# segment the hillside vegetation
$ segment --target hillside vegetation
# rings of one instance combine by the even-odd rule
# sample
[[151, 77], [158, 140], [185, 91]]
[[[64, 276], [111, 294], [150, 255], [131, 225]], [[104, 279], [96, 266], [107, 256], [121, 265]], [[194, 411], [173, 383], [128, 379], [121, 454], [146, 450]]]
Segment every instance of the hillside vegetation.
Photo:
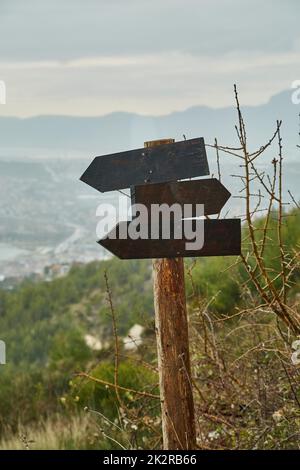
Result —
[[[50, 445], [62, 448], [84, 448], [157, 447], [161, 446], [160, 425], [160, 410], [158, 397], [151, 272], [151, 263], [147, 261], [123, 261], [112, 259], [107, 261], [90, 263], [85, 266], [74, 266], [67, 276], [48, 282], [37, 283], [25, 282], [14, 291], [0, 291], [0, 324], [1, 338], [7, 343], [7, 365], [0, 368], [0, 428], [3, 447], [44, 448], [45, 433], [55, 434], [54, 430], [69, 423], [59, 442], [49, 439]], [[232, 258], [208, 258], [186, 261], [187, 300], [190, 317], [191, 348], [197, 417], [200, 434], [199, 446], [205, 448], [247, 447], [298, 446], [298, 432], [300, 420], [299, 405], [298, 368], [290, 362], [291, 351], [286, 333], [282, 339], [275, 314], [265, 309], [257, 310], [258, 299], [255, 289], [248, 284], [245, 269]], [[289, 213], [284, 231], [286, 248], [291, 250], [300, 243], [300, 211], [295, 209]], [[135, 351], [125, 351], [122, 343], [112, 332], [115, 323], [118, 337], [125, 337], [130, 327], [137, 323], [145, 327], [143, 344]], [[288, 294], [288, 303], [298, 310], [298, 282], [299, 272], [295, 269]], [[270, 241], [264, 255], [265, 261], [276, 268], [276, 247]], [[98, 339], [104, 344], [102, 350], [92, 350], [85, 342], [86, 333]], [[118, 390], [114, 388], [116, 368], [116, 339], [118, 346]], [[77, 374], [84, 371], [99, 382]], [[256, 226], [264, 223], [264, 219], [257, 219]], [[84, 432], [79, 433], [81, 419]]]

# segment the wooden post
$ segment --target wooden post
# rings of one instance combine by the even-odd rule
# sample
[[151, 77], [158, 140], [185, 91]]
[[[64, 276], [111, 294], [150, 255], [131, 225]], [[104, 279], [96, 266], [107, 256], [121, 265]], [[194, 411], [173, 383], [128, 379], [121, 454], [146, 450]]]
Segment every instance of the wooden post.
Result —
[[[196, 448], [196, 436], [189, 352], [188, 323], [187, 318], [184, 275], [184, 268], [183, 257], [174, 259], [153, 259], [154, 304], [155, 308], [155, 324], [157, 341], [159, 376], [162, 417], [163, 447], [166, 450], [191, 450]], [[144, 146], [149, 147], [174, 142], [173, 138], [164, 140], [145, 142]]]

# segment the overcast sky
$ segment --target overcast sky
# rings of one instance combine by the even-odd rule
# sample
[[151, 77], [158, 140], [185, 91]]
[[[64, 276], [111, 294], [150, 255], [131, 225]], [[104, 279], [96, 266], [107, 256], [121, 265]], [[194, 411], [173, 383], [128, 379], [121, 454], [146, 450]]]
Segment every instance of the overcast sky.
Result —
[[294, 80], [300, 79], [300, 0], [69, 0], [0, 0], [0, 80], [5, 80], [7, 92], [7, 105], [0, 105], [0, 115], [27, 116], [46, 114], [85, 115], [101, 115], [116, 111], [127, 111], [145, 114], [163, 114], [197, 105], [220, 107], [232, 104], [232, 84], [238, 82], [243, 104], [259, 104], [268, 100], [272, 95], [289, 88]]

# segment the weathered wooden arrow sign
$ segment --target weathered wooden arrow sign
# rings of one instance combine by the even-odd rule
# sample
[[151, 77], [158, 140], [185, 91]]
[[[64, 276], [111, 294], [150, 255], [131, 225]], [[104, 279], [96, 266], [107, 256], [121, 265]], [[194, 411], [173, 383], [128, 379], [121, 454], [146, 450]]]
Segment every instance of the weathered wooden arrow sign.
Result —
[[204, 215], [218, 214], [232, 194], [224, 187], [218, 179], [214, 178], [197, 180], [164, 183], [136, 186], [131, 189], [131, 200], [132, 204], [144, 204], [148, 209], [150, 213], [151, 204], [167, 204], [171, 206], [176, 203], [181, 205], [182, 207], [186, 204], [192, 204], [194, 211], [191, 216], [196, 217], [195, 208], [195, 204], [204, 204]]
[[199, 176], [204, 176], [209, 174], [209, 170], [204, 141], [203, 137], [152, 147], [139, 149], [107, 155], [96, 157], [80, 178], [84, 182], [101, 192], [127, 188], [132, 186], [164, 182], [172, 181]]
[[[121, 222], [104, 238], [98, 242], [102, 246], [110, 251], [119, 258], [124, 259], [163, 258], [213, 256], [240, 255], [241, 249], [241, 226], [240, 219], [226, 219], [222, 220], [214, 219], [209, 220], [192, 220], [193, 231], [197, 231], [197, 225], [204, 224], [204, 246], [199, 250], [187, 249], [186, 244], [192, 241], [184, 237], [177, 239], [174, 238], [174, 230], [171, 231], [170, 238], [166, 239], [161, 238], [157, 239], [148, 238], [146, 239], [139, 238], [135, 240], [131, 239], [128, 230], [130, 222]], [[127, 238], [119, 238], [120, 233], [127, 234]], [[182, 221], [183, 225], [187, 221]]]

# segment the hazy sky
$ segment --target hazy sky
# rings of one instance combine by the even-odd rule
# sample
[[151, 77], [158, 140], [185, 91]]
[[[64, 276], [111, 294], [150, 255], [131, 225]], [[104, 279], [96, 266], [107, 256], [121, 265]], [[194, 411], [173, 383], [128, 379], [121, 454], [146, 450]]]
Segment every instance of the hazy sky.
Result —
[[300, 0], [7, 0], [0, 0], [0, 80], [5, 80], [7, 91], [7, 104], [0, 106], [0, 115], [27, 116], [45, 114], [100, 115], [115, 111], [131, 111], [143, 114], [163, 114], [197, 105], [220, 107], [232, 104], [232, 87], [234, 82], [238, 83], [244, 104], [257, 104], [267, 101], [271, 95], [291, 87], [292, 82], [300, 78]]

